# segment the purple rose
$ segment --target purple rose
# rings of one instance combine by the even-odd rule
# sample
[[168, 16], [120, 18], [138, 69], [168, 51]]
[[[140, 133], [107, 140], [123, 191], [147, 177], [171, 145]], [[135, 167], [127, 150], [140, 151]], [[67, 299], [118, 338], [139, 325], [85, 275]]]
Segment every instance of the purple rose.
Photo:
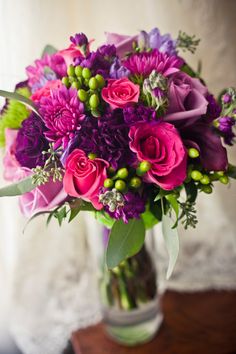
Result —
[[121, 35], [119, 34], [106, 32], [105, 35], [106, 35], [107, 43], [108, 44], [114, 44], [116, 47], [117, 51], [117, 55], [122, 58], [128, 52], [132, 51], [132, 46], [133, 42], [137, 41], [138, 36], [137, 35], [133, 36]]
[[202, 115], [206, 114], [209, 102], [207, 101], [206, 97], [208, 93], [207, 88], [201, 83], [199, 79], [192, 78], [185, 73], [181, 72], [177, 72], [171, 76], [169, 84], [169, 94], [168, 92], [169, 106], [167, 112], [164, 118], [165, 121], [170, 122], [175, 125], [179, 128], [185, 127], [193, 124], [200, 119]]

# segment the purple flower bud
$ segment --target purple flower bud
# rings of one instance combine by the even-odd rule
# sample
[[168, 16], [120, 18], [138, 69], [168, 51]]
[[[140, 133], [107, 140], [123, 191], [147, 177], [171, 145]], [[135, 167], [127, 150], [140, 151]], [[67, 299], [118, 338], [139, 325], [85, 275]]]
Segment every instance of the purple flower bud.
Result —
[[232, 145], [232, 141], [235, 136], [232, 129], [235, 124], [235, 120], [231, 117], [226, 116], [224, 117], [219, 118], [219, 130], [223, 133], [224, 137], [225, 144]]
[[70, 41], [75, 45], [80, 47], [85, 46], [89, 45], [88, 44], [88, 40], [87, 36], [83, 33], [78, 33], [80, 34], [76, 33], [74, 37], [72, 36], [70, 37]]
[[222, 98], [222, 100], [224, 104], [228, 104], [231, 103], [232, 99], [231, 95], [229, 93], [225, 93]]
[[121, 64], [121, 62], [117, 57], [114, 62], [111, 66], [110, 71], [110, 77], [113, 79], [119, 79], [124, 77], [128, 77], [130, 75], [130, 71]]

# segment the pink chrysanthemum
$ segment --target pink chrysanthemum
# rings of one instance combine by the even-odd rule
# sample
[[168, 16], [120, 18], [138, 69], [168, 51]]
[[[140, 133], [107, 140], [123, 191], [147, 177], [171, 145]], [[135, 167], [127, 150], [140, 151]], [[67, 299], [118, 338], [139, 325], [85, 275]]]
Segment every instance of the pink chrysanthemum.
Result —
[[172, 74], [179, 71], [179, 69], [183, 64], [183, 60], [175, 55], [171, 56], [165, 53], [159, 52], [156, 48], [151, 52], [144, 52], [135, 54], [130, 56], [123, 64], [133, 75], [139, 75], [143, 77], [148, 77], [153, 70], [155, 70], [165, 76]]
[[45, 133], [46, 138], [50, 141], [54, 142], [54, 148], [56, 149], [60, 146], [66, 148], [69, 142], [74, 136], [77, 131], [81, 128], [81, 123], [85, 117], [84, 113], [84, 108], [83, 104], [79, 101], [77, 97], [77, 90], [72, 88], [68, 89], [64, 86], [56, 90], [52, 90], [50, 97], [43, 97], [40, 101], [40, 113], [42, 116], [45, 126], [49, 129]]

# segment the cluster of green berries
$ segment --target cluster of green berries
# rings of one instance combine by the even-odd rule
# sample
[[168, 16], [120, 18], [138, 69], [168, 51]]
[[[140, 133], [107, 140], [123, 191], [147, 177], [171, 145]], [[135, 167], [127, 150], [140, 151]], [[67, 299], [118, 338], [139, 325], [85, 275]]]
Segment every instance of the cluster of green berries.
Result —
[[100, 102], [100, 94], [101, 90], [105, 85], [105, 80], [103, 76], [99, 74], [92, 76], [91, 70], [88, 68], [84, 68], [79, 65], [76, 66], [70, 65], [67, 70], [67, 76], [62, 78], [62, 82], [67, 88], [71, 87], [75, 88], [78, 92], [78, 96], [79, 100], [85, 104], [87, 110], [90, 110], [93, 116], [98, 117], [100, 116], [99, 108]]
[[141, 177], [151, 168], [151, 164], [150, 163], [146, 161], [142, 161], [139, 165], [136, 170], [133, 169], [129, 170], [125, 167], [121, 168], [116, 171], [110, 167], [109, 171], [110, 177], [104, 180], [104, 187], [109, 189], [114, 188], [122, 193], [130, 188], [135, 190], [139, 189], [142, 185], [142, 179]]
[[[208, 194], [212, 193], [212, 182], [215, 181], [219, 181], [223, 184], [228, 184], [229, 180], [228, 176], [226, 175], [225, 175], [224, 171], [220, 171], [207, 173], [203, 173], [201, 170], [201, 166], [195, 165], [190, 165], [188, 169], [188, 176], [186, 182], [188, 182], [191, 180], [195, 181], [195, 182], [199, 183], [200, 189], [204, 192]], [[188, 151], [188, 156], [193, 159], [198, 158], [199, 156], [199, 152], [198, 150], [194, 148], [190, 148]]]

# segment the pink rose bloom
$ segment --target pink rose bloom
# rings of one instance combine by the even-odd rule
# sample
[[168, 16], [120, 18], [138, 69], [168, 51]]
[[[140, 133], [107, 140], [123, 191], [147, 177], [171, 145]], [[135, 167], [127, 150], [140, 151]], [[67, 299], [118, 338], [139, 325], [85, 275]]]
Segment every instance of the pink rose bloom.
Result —
[[102, 98], [110, 105], [112, 109], [119, 108], [123, 108], [128, 104], [134, 102], [138, 102], [138, 100], [140, 92], [140, 87], [129, 80], [129, 79], [125, 77], [117, 80], [112, 79], [108, 80], [108, 86], [103, 88], [102, 91]]
[[169, 105], [167, 113], [164, 117], [164, 120], [180, 127], [185, 127], [193, 124], [200, 119], [202, 115], [206, 114], [207, 110], [208, 103], [209, 103], [205, 97], [207, 96], [208, 92], [206, 87], [196, 78], [192, 78], [184, 72], [177, 72], [171, 76], [169, 83]]
[[113, 43], [116, 47], [117, 51], [117, 55], [121, 57], [121, 58], [124, 57], [125, 54], [133, 50], [132, 46], [133, 42], [137, 41], [138, 37], [137, 35], [133, 36], [122, 35], [114, 33], [105, 32], [106, 38], [106, 43], [112, 45]]
[[[57, 182], [55, 183], [51, 180], [46, 184], [38, 187], [31, 191], [19, 197], [20, 208], [23, 214], [27, 217], [31, 217], [35, 214], [42, 211], [47, 211], [53, 209], [66, 199], [67, 195], [63, 188], [62, 182]], [[9, 181], [16, 182], [21, 180], [32, 174], [32, 171], [28, 168], [22, 167], [16, 159], [15, 154], [15, 144], [16, 138], [18, 131], [16, 130], [6, 129], [5, 133], [6, 139], [6, 152], [5, 156], [3, 160], [4, 172], [4, 178]]]
[[175, 127], [171, 124], [163, 122], [155, 122], [153, 123], [140, 123], [130, 128], [129, 136], [131, 140], [130, 144], [130, 149], [135, 152], [139, 161], [146, 161], [150, 162], [152, 166], [145, 176], [147, 182], [156, 184], [166, 190], [171, 190], [182, 184], [186, 178], [187, 160], [187, 153], [179, 134]]
[[52, 81], [47, 81], [47, 83], [41, 88], [36, 91], [31, 95], [31, 99], [35, 102], [39, 102], [42, 97], [49, 97], [51, 92], [51, 90], [58, 89], [63, 86], [61, 80], [50, 80]]
[[103, 206], [99, 201], [99, 190], [103, 185], [104, 181], [107, 177], [106, 168], [110, 165], [104, 160], [99, 158], [95, 158], [94, 160], [89, 159], [83, 151], [79, 149], [75, 149], [68, 157], [66, 161], [66, 170], [64, 178], [64, 188], [68, 195], [75, 197], [80, 197], [85, 200], [91, 202], [96, 209], [100, 210]]
[[71, 44], [68, 48], [61, 50], [56, 53], [61, 56], [62, 56], [67, 66], [67, 67], [71, 64], [73, 64], [74, 58], [80, 57], [84, 55], [82, 53], [79, 48], [79, 47], [74, 44]]

